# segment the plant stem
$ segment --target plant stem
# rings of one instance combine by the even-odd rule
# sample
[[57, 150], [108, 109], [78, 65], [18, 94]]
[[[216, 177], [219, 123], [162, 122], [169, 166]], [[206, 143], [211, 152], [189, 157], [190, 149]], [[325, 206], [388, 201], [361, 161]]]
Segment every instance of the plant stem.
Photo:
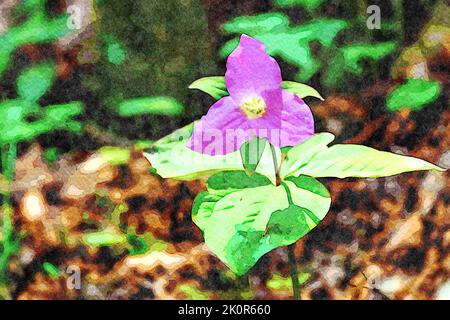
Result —
[[405, 27], [404, 22], [405, 24], [404, 17], [404, 10], [403, 1], [401, 0], [394, 0], [392, 3], [393, 8], [394, 12], [394, 15], [397, 25], [396, 29], [399, 43], [404, 45], [405, 39]]
[[14, 173], [15, 161], [17, 153], [17, 144], [13, 143], [3, 146], [1, 151], [2, 165], [3, 174], [6, 179], [11, 182], [12, 181], [14, 177]]
[[5, 275], [8, 265], [9, 258], [13, 254], [15, 246], [13, 236], [13, 229], [12, 216], [13, 212], [11, 200], [11, 194], [10, 187], [14, 177], [14, 173], [15, 161], [17, 153], [17, 145], [14, 143], [8, 145], [2, 146], [1, 151], [2, 168], [3, 174], [8, 183], [8, 190], [3, 194], [2, 215], [2, 250], [0, 256], [0, 282], [5, 281]]
[[293, 291], [293, 299], [296, 300], [301, 300], [300, 293], [300, 286], [298, 272], [294, 249], [295, 245], [296, 244], [291, 244], [293, 245], [287, 246], [288, 255], [288, 259], [290, 268], [290, 273], [292, 281]]
[[[290, 273], [292, 281], [293, 289], [293, 296], [294, 300], [300, 300], [300, 285], [298, 277], [298, 272], [296, 260], [294, 251], [295, 243], [287, 247], [288, 253], [288, 258], [290, 269]], [[279, 176], [279, 165], [277, 160], [276, 151], [273, 145], [270, 145], [271, 148], [273, 161], [275, 170], [276, 178], [276, 184], [277, 186], [281, 185], [281, 180]], [[285, 188], [287, 194], [289, 205], [293, 205], [292, 197], [289, 189], [287, 185], [283, 183], [283, 187]]]
[[277, 160], [277, 157], [275, 148], [271, 143], [270, 145], [273, 161], [275, 174], [276, 176], [276, 184], [278, 187], [281, 183], [281, 180], [279, 176], [279, 164]]

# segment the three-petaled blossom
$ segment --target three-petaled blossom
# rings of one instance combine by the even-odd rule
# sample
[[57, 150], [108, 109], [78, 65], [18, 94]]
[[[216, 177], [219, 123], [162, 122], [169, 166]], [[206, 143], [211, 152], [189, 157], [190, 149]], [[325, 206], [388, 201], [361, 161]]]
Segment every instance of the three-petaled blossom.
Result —
[[314, 135], [314, 120], [310, 109], [302, 99], [292, 93], [281, 88], [282, 80], [281, 71], [277, 62], [267, 54], [265, 47], [262, 43], [246, 35], [242, 35], [238, 46], [228, 58], [225, 79], [226, 86], [230, 95], [222, 98], [211, 106], [207, 114], [194, 124], [194, 130], [187, 146], [197, 152], [210, 155], [223, 155], [238, 150], [242, 144], [255, 136], [267, 139], [269, 143], [276, 147], [294, 146]]

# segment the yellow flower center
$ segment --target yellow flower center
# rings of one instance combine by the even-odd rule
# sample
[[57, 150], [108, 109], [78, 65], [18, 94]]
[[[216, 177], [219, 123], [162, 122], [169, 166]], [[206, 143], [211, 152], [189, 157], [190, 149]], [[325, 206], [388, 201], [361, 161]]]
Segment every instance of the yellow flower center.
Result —
[[252, 97], [252, 98], [248, 100], [241, 105], [241, 109], [244, 113], [249, 119], [256, 119], [261, 117], [265, 114], [266, 110], [266, 104], [264, 100], [260, 97]]

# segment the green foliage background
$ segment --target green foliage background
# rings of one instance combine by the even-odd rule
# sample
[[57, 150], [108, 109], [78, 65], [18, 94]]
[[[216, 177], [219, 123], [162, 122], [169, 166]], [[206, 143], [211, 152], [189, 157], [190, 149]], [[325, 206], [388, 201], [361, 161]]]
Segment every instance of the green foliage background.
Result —
[[[79, 118], [88, 129], [80, 134], [65, 133], [58, 146], [67, 151], [79, 145], [90, 150], [99, 147], [105, 142], [98, 135], [110, 136], [105, 141], [154, 140], [198, 118], [205, 113], [213, 100], [187, 88], [192, 82], [201, 77], [223, 74], [227, 56], [237, 44], [237, 36], [243, 33], [253, 36], [264, 42], [270, 53], [276, 57], [283, 67], [284, 78], [308, 83], [325, 95], [363, 90], [377, 82], [390, 81], [390, 67], [407, 43], [407, 26], [416, 22], [403, 20], [405, 7], [397, 2], [375, 1], [382, 9], [381, 30], [369, 30], [366, 25], [367, 15], [365, 1], [269, 0], [260, 2], [250, 1], [239, 7], [219, 1], [217, 5], [205, 4], [199, 0], [135, 1], [84, 1], [93, 7], [93, 17], [88, 29], [75, 36], [77, 40], [66, 49], [69, 63], [73, 64], [73, 73], [70, 78], [55, 82], [51, 92], [42, 97], [44, 104], [62, 103], [62, 97], [83, 102], [86, 106], [83, 115]], [[65, 22], [67, 17], [55, 3], [42, 0], [27, 0], [13, 10], [11, 28], [0, 37], [0, 72], [2, 76], [1, 93], [4, 98], [15, 96], [15, 82], [22, 69], [31, 63], [21, 50], [24, 45], [34, 45], [45, 54], [55, 57], [50, 46], [72, 32]], [[442, 90], [439, 82], [423, 79], [421, 86], [413, 85], [405, 79], [394, 84], [399, 90], [388, 96], [384, 110], [395, 112], [405, 107], [420, 110], [438, 99]], [[410, 106], [402, 104], [401, 96], [409, 95], [418, 88], [430, 88], [416, 95]], [[422, 3], [424, 15], [431, 14], [435, 0]], [[55, 140], [53, 134], [38, 138], [48, 148]], [[96, 129], [97, 137], [93, 137], [92, 128]]]
[[[192, 95], [187, 88], [191, 82], [203, 75], [215, 72], [215, 57], [207, 35], [207, 22], [203, 7], [198, 0], [188, 1], [171, 0], [163, 1], [149, 1], [143, 0], [129, 1], [114, 0], [101, 3], [98, 7], [99, 21], [95, 47], [91, 48], [92, 52], [99, 51], [100, 57], [89, 72], [81, 76], [83, 85], [96, 98], [100, 108], [99, 112], [93, 111], [99, 119], [105, 119], [105, 112], [113, 118], [118, 103], [125, 99], [147, 96], [171, 96], [186, 106], [189, 117], [200, 116], [203, 110], [191, 99]], [[127, 123], [119, 120], [108, 123], [112, 130], [129, 137], [157, 137], [180, 126], [180, 120], [166, 118], [162, 127], [160, 119], [138, 117]], [[108, 59], [107, 49], [110, 42], [119, 43], [126, 55], [122, 63], [111, 63]]]

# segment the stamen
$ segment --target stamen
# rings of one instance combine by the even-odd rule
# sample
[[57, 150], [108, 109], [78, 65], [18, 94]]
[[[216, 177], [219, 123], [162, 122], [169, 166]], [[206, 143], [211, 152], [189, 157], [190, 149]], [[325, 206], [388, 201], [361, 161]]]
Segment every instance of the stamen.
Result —
[[242, 104], [241, 109], [248, 118], [253, 120], [261, 117], [265, 114], [266, 110], [266, 104], [264, 100], [260, 97], [253, 97], [248, 100]]

